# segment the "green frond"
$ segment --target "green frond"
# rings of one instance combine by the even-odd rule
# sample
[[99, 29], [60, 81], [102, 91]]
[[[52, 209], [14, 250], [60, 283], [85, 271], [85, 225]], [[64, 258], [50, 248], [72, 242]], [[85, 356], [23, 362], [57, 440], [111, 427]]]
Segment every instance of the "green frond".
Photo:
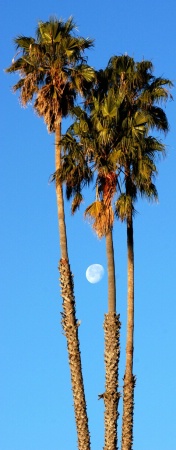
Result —
[[27, 58], [21, 57], [16, 60], [16, 61], [13, 59], [11, 66], [10, 66], [7, 68], [5, 70], [6, 73], [13, 73], [18, 72], [20, 76], [25, 76], [25, 74], [30, 72], [30, 70], [33, 71], [33, 65], [31, 61], [29, 60], [27, 63]]
[[[95, 71], [92, 67], [85, 64], [83, 64], [80, 66], [80, 70], [82, 78], [86, 81], [90, 83], [91, 82], [95, 80]], [[79, 70], [79, 65], [78, 68]]]
[[117, 105], [114, 99], [114, 97], [111, 92], [111, 94], [106, 97], [102, 105], [102, 113], [103, 117], [112, 118], [116, 118], [117, 114]]
[[139, 195], [140, 193], [141, 197], [143, 197], [147, 198], [148, 201], [153, 201], [157, 202], [158, 200], [158, 193], [155, 185], [150, 181], [148, 183], [146, 182], [145, 181], [144, 185], [141, 183], [139, 191]]
[[30, 46], [35, 43], [35, 39], [31, 37], [26, 37], [22, 35], [20, 36], [16, 36], [18, 37], [14, 38], [14, 42], [17, 50], [20, 49], [24, 52], [22, 53], [28, 53], [29, 51]]
[[141, 129], [144, 133], [145, 131], [145, 126], [148, 122], [150, 116], [148, 112], [149, 111], [141, 110], [137, 110], [134, 114], [134, 123], [136, 127], [141, 127]]
[[56, 43], [60, 42], [62, 35], [62, 39], [63, 38], [70, 35], [70, 33], [74, 30], [75, 26], [75, 25], [72, 18], [68, 19], [65, 23], [62, 19], [58, 19], [55, 17], [51, 17], [49, 21], [45, 22], [41, 21], [38, 22], [38, 27], [36, 31], [37, 36], [39, 41], [46, 44]]
[[158, 76], [151, 84], [149, 90], [153, 101], [158, 102], [164, 101], [168, 100], [168, 98], [172, 99], [172, 96], [167, 87], [164, 87], [167, 86], [170, 88], [174, 87], [173, 86], [173, 84], [170, 80], [159, 77]]
[[165, 133], [167, 133], [169, 130], [169, 126], [168, 122], [167, 117], [163, 109], [159, 107], [153, 106], [150, 110], [150, 123], [151, 129], [156, 129]]
[[121, 194], [118, 199], [115, 203], [115, 212], [118, 218], [122, 221], [126, 221], [128, 217], [129, 216], [134, 213], [134, 209], [131, 196], [130, 195], [122, 194]]
[[102, 212], [103, 210], [103, 204], [102, 202], [97, 200], [97, 201], [94, 202], [86, 208], [85, 213], [84, 212], [85, 217], [88, 217], [95, 220]]
[[71, 76], [71, 80], [73, 84], [73, 88], [74, 86], [78, 92], [82, 95], [84, 95], [90, 88], [95, 79], [95, 73], [94, 69], [86, 64], [78, 64], [77, 65], [70, 69]]
[[147, 155], [154, 160], [155, 158], [161, 156], [159, 155], [165, 156], [166, 150], [166, 145], [160, 141], [161, 140], [155, 138], [152, 136], [147, 136], [145, 139], [145, 148], [144, 146], [145, 155]]
[[62, 148], [64, 151], [65, 154], [67, 150], [71, 152], [73, 152], [75, 148], [78, 144], [75, 138], [71, 133], [71, 131], [70, 133], [68, 129], [67, 132], [62, 137], [61, 142]]

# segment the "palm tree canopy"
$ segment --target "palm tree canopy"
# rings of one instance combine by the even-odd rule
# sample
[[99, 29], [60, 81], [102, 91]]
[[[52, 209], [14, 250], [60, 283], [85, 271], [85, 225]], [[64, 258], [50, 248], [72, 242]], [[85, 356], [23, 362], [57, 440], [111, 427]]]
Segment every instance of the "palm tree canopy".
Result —
[[94, 69], [87, 65], [87, 61], [84, 55], [84, 51], [93, 45], [92, 39], [85, 39], [74, 34], [75, 24], [72, 17], [65, 22], [54, 18], [47, 22], [39, 22], [36, 32], [36, 38], [21, 36], [14, 39], [17, 50], [17, 57], [20, 53], [20, 57], [12, 61], [12, 64], [6, 71], [10, 73], [19, 73], [20, 79], [13, 87], [14, 91], [20, 90], [20, 99], [23, 107], [35, 97], [34, 108], [39, 116], [43, 116], [50, 132], [54, 131], [61, 118], [66, 116], [73, 105], [77, 93], [83, 94], [95, 77]]
[[[152, 130], [167, 132], [169, 128], [166, 115], [159, 103], [172, 98], [168, 88], [173, 85], [169, 79], [153, 77], [153, 64], [149, 61], [144, 61], [137, 63], [131, 57], [125, 56], [111, 58], [105, 70], [97, 72], [97, 83], [88, 93], [85, 103], [85, 111], [78, 107], [74, 110], [75, 116], [75, 121], [66, 134], [62, 142], [64, 151], [63, 162], [62, 180], [65, 179], [68, 190], [68, 179], [70, 184], [69, 197], [74, 196], [76, 188], [79, 184], [79, 194], [84, 184], [83, 180], [85, 167], [78, 182], [75, 177], [71, 184], [68, 176], [70, 160], [75, 168], [74, 157], [76, 151], [77, 164], [82, 165], [79, 154], [86, 165], [92, 175], [96, 173], [96, 201], [86, 209], [86, 215], [95, 220], [94, 227], [99, 235], [104, 235], [113, 224], [112, 201], [116, 192], [120, 195], [115, 205], [115, 212], [122, 220], [126, 219], [130, 207], [134, 213], [134, 204], [138, 194], [146, 196], [151, 199], [157, 199], [157, 191], [153, 181], [157, 173], [156, 164], [157, 155], [165, 152], [165, 146], [161, 141], [150, 134]], [[108, 218], [105, 226], [105, 216]], [[99, 229], [100, 221], [103, 227]]]

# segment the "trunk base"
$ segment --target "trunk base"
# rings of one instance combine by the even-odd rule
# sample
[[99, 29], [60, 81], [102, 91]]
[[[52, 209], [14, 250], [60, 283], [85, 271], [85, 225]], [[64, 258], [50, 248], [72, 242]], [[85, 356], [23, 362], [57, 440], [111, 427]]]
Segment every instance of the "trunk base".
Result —
[[88, 426], [88, 421], [85, 397], [83, 380], [81, 362], [81, 354], [79, 345], [78, 330], [79, 323], [77, 322], [76, 317], [74, 293], [74, 287], [73, 278], [68, 261], [65, 259], [61, 259], [59, 266], [60, 275], [61, 295], [63, 300], [62, 325], [67, 341], [67, 345], [71, 377], [71, 381], [73, 394], [75, 418], [78, 438], [78, 450], [90, 450], [90, 436]]
[[130, 450], [132, 449], [133, 441], [133, 425], [134, 403], [134, 390], [136, 382], [136, 378], [135, 376], [131, 374], [128, 378], [126, 374], [124, 377], [123, 398], [123, 408], [122, 429], [122, 450]]
[[108, 314], [105, 314], [104, 326], [105, 338], [105, 350], [104, 354], [105, 368], [105, 393], [98, 397], [104, 399], [105, 409], [104, 415], [105, 431], [105, 443], [104, 450], [117, 450], [117, 420], [119, 415], [118, 412], [118, 406], [120, 394], [117, 390], [118, 388], [118, 368], [120, 353], [120, 344], [119, 340], [120, 334], [120, 325], [119, 315], [113, 312], [109, 312]]

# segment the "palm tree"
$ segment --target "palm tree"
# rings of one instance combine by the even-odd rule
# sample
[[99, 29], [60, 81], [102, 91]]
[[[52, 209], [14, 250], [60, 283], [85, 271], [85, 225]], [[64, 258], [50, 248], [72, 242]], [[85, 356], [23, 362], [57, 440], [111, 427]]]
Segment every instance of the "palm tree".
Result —
[[167, 86], [171, 87], [172, 83], [167, 79], [153, 77], [153, 65], [148, 61], [143, 61], [139, 63], [135, 63], [133, 59], [127, 56], [111, 58], [107, 70], [109, 77], [110, 83], [113, 87], [115, 95], [119, 93], [124, 95], [121, 111], [121, 138], [117, 147], [117, 151], [116, 156], [120, 165], [123, 176], [123, 184], [125, 187], [125, 192], [121, 194], [116, 204], [116, 213], [121, 220], [126, 220], [127, 224], [128, 279], [127, 283], [128, 287], [127, 298], [127, 330], [126, 353], [126, 365], [124, 378], [123, 397], [122, 442], [122, 450], [131, 450], [133, 441], [133, 425], [134, 395], [135, 377], [133, 373], [134, 329], [134, 249], [133, 226], [134, 203], [138, 194], [151, 198], [157, 199], [157, 192], [153, 182], [153, 176], [157, 173], [156, 168], [155, 161], [157, 153], [163, 153], [165, 148], [163, 144], [155, 138], [149, 135], [149, 132], [154, 129], [162, 131], [166, 133], [168, 130], [168, 125], [167, 118], [162, 108], [156, 105], [163, 100], [166, 101], [170, 96]]
[[[14, 86], [14, 91], [20, 90], [20, 99], [23, 107], [34, 98], [33, 106], [38, 115], [43, 117], [49, 132], [55, 132], [55, 161], [56, 171], [61, 168], [61, 128], [62, 118], [67, 116], [74, 104], [77, 94], [82, 94], [94, 79], [94, 70], [87, 65], [83, 52], [94, 44], [91, 40], [75, 36], [73, 32], [75, 25], [72, 18], [64, 22], [55, 18], [45, 22], [39, 22], [35, 38], [20, 36], [15, 39], [18, 57], [6, 71], [10, 73], [16, 73], [20, 74], [20, 79]], [[59, 263], [61, 291], [63, 302], [62, 325], [66, 336], [71, 376], [75, 415], [78, 439], [78, 450], [90, 450], [90, 439], [83, 381], [78, 333], [78, 326], [76, 318], [73, 279], [69, 264], [63, 194], [61, 182], [56, 178], [56, 194], [57, 200], [61, 258]]]
[[134, 203], [137, 199], [137, 195], [145, 196], [150, 199], [157, 200], [157, 192], [152, 179], [157, 173], [154, 161], [155, 153], [164, 151], [164, 145], [159, 141], [151, 137], [144, 137], [140, 144], [136, 142], [136, 155], [134, 160], [129, 161], [130, 152], [132, 145], [127, 149], [128, 155], [122, 166], [124, 169], [124, 175], [123, 182], [125, 185], [125, 192], [121, 194], [116, 203], [116, 214], [122, 221], [126, 220], [127, 228], [127, 329], [126, 352], [126, 365], [124, 378], [123, 397], [122, 439], [122, 450], [131, 450], [133, 441], [133, 424], [134, 402], [134, 390], [136, 378], [133, 374], [134, 333], [134, 249], [133, 226], [133, 217], [135, 213]]

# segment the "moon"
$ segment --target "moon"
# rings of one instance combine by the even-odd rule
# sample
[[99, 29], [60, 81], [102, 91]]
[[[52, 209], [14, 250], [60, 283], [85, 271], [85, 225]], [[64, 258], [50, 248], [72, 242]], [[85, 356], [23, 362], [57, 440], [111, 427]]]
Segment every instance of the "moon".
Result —
[[104, 274], [104, 269], [102, 265], [98, 264], [93, 264], [89, 266], [86, 271], [86, 277], [89, 282], [93, 284], [98, 283], [102, 278]]

